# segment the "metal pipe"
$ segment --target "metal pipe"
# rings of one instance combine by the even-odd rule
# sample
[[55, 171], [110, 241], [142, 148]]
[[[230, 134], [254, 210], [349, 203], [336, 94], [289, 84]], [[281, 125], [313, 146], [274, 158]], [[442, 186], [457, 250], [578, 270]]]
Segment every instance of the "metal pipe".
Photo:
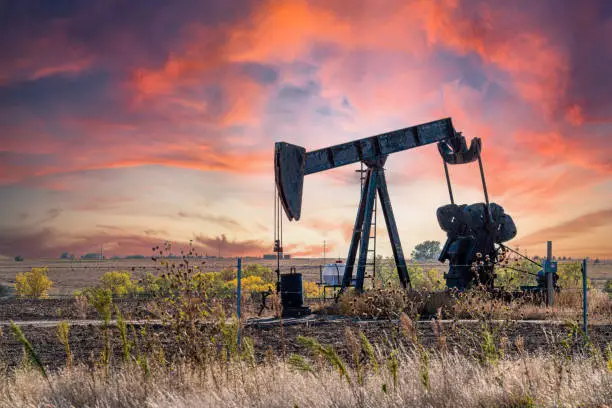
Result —
[[240, 329], [241, 325], [241, 279], [242, 259], [238, 257], [237, 262], [237, 316], [238, 322], [237, 335], [237, 339], [238, 347], [241, 347], [241, 333]]
[[547, 306], [552, 307], [554, 304], [554, 295], [553, 278], [553, 274], [551, 270], [552, 254], [552, 241], [547, 241], [547, 260], [545, 266], [545, 272], [547, 295]]
[[488, 208], [489, 205], [489, 200], [487, 188], [485, 178], [482, 162], [481, 158], [481, 154], [479, 152], [478, 156], [478, 160], [481, 177], [486, 203]]
[[454, 204], [454, 199], [453, 195], [452, 188], [449, 175], [448, 166], [445, 160], [443, 158], [443, 161], [445, 173], [447, 184], [448, 189], [450, 198], [451, 204]]
[[588, 336], [588, 309], [587, 294], [588, 290], [587, 285], [587, 260], [584, 258], [582, 268], [583, 292], [583, 329], [585, 336]]

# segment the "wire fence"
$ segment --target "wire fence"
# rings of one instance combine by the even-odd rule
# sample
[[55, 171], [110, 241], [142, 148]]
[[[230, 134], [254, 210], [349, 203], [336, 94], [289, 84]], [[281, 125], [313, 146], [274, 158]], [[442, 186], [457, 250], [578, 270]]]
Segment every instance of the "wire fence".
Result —
[[[317, 284], [317, 290], [302, 289], [304, 303], [316, 303], [333, 299], [340, 285], [343, 273], [338, 271], [334, 284], [326, 284], [323, 273], [325, 266], [331, 264], [320, 262], [323, 260], [302, 260], [294, 259], [289, 261], [283, 260], [279, 270], [281, 274], [294, 272], [302, 274], [304, 285], [312, 288], [312, 284]], [[96, 271], [102, 273], [118, 270], [126, 270], [140, 273], [160, 271], [164, 269], [156, 265], [150, 266], [141, 264], [142, 260], [138, 259], [135, 266], [119, 265], [110, 260], [110, 263], [90, 261], [83, 262], [83, 264], [73, 265], [69, 262], [63, 263], [62, 267], [68, 267], [72, 270], [79, 270]], [[113, 294], [113, 303], [126, 304], [150, 300], [156, 297], [156, 293], [143, 291], [121, 296]], [[261, 293], [257, 291], [243, 290], [242, 297], [242, 307], [258, 310], [265, 302]], [[583, 310], [586, 329], [586, 321], [588, 314], [586, 276], [587, 261], [581, 265], [584, 277], [581, 287], [566, 287], [561, 290], [570, 293], [581, 293], [584, 300]], [[433, 262], [411, 262], [408, 267], [425, 271], [435, 269], [443, 273], [449, 265]], [[75, 292], [70, 293], [52, 293], [41, 302], [56, 300], [61, 302], [75, 299]], [[232, 269], [237, 273], [238, 267], [229, 265], [225, 262], [217, 262], [217, 267], [202, 272], [218, 271], [222, 269]], [[225, 296], [226, 304], [237, 304], [237, 289]], [[537, 276], [537, 273], [522, 270], [507, 265], [503, 267], [530, 276]], [[242, 265], [242, 270], [246, 269], [251, 265], [261, 265], [261, 261], [248, 259], [250, 262]], [[276, 265], [268, 263], [268, 267], [274, 270]], [[270, 284], [270, 290], [275, 291], [275, 284]], [[470, 267], [474, 265], [455, 265], [462, 267]], [[285, 292], [289, 294], [301, 294], [298, 292]], [[387, 274], [393, 276], [393, 271], [387, 271]], [[0, 303], [8, 300], [0, 298]], [[389, 263], [389, 259], [383, 261]], [[28, 300], [32, 303], [36, 301]]]

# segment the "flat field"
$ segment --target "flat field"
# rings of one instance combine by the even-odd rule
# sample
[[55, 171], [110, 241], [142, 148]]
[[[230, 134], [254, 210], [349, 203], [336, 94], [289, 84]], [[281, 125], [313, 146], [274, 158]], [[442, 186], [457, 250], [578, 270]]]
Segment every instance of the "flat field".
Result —
[[[495, 406], [505, 407], [608, 406], [612, 401], [611, 384], [612, 348], [611, 300], [599, 291], [590, 292], [591, 319], [586, 340], [579, 323], [580, 298], [571, 302], [571, 319], [560, 318], [567, 307], [559, 296], [558, 313], [531, 303], [516, 312], [511, 320], [492, 316], [495, 311], [505, 315], [516, 304], [477, 298], [463, 302], [464, 311], [475, 316], [417, 321], [419, 314], [381, 317], [356, 312], [371, 303], [392, 309], [411, 310], [409, 301], [405, 306], [393, 303], [398, 290], [388, 289], [377, 297], [374, 290], [360, 300], [346, 317], [321, 315], [300, 319], [273, 319], [274, 310], [267, 311], [268, 318], [249, 320], [246, 312], [240, 326], [220, 315], [198, 324], [194, 320], [156, 319], [157, 301], [171, 314], [174, 305], [155, 298], [117, 299], [112, 306], [112, 319], [107, 327], [93, 303], [82, 307], [72, 295], [76, 289], [95, 285], [106, 271], [128, 270], [137, 278], [148, 272], [157, 274], [166, 270], [150, 259], [93, 261], [44, 259], [19, 262], [0, 260], [0, 283], [13, 284], [17, 273], [46, 265], [54, 286], [50, 299], [2, 298], [0, 306], [0, 407], [73, 406], [139, 407], [236, 406], [364, 406], [441, 406], [452, 407]], [[292, 266], [309, 281], [318, 281], [322, 259], [294, 259], [282, 261], [281, 270], [287, 273]], [[193, 260], [203, 272], [235, 267], [236, 259]], [[589, 265], [590, 277], [602, 283], [612, 278], [612, 264]], [[274, 260], [244, 259], [242, 265], [257, 264], [274, 267]], [[198, 298], [180, 304], [183, 312], [191, 312]], [[446, 267], [438, 263], [421, 264], [425, 269]], [[244, 347], [237, 348], [239, 327]], [[31, 350], [24, 355], [25, 338]], [[18, 330], [8, 320], [17, 320]], [[129, 320], [124, 323], [118, 311]]]
[[[48, 276], [54, 283], [54, 287], [48, 292], [52, 296], [72, 295], [76, 290], [95, 285], [103, 274], [109, 271], [130, 271], [137, 280], [148, 272], [158, 274], [165, 270], [150, 258], [141, 259], [95, 260], [29, 259], [19, 262], [5, 258], [0, 258], [0, 284], [14, 284], [16, 273], [28, 271], [33, 267], [48, 267]], [[281, 261], [281, 269], [283, 273], [289, 272], [291, 267], [295, 267], [297, 272], [302, 273], [306, 281], [319, 281], [319, 266], [332, 261], [319, 258], [295, 258]], [[612, 261], [604, 261], [597, 264], [589, 263], [588, 268], [588, 275], [596, 288], [603, 288], [606, 281], [612, 279]], [[236, 259], [230, 258], [222, 259], [206, 259], [202, 265], [202, 260], [193, 260], [202, 271], [219, 271], [223, 269], [236, 267]], [[259, 264], [275, 269], [277, 261], [258, 258], [245, 258], [243, 262], [243, 267], [250, 264]], [[437, 262], [418, 263], [425, 269], [436, 268], [446, 271], [448, 265]]]
[[[16, 262], [11, 259], [0, 259], [0, 284], [14, 284], [16, 273], [29, 271], [34, 267], [48, 267], [48, 277], [53, 281], [54, 285], [49, 292], [49, 296], [60, 295], [71, 295], [77, 290], [96, 285], [103, 274], [110, 271], [130, 271], [133, 277], [137, 279], [149, 272], [160, 275], [166, 269], [150, 258], [145, 259], [129, 259], [107, 260], [100, 261], [94, 260], [28, 259], [21, 262]], [[310, 259], [293, 259], [281, 261], [281, 269], [282, 273], [289, 272], [289, 267], [296, 267], [296, 272], [301, 272], [306, 280], [319, 281], [319, 270], [318, 266], [323, 264], [323, 259]], [[192, 260], [197, 265], [201, 271], [219, 271], [225, 268], [235, 268], [237, 263], [236, 259], [226, 258], [228, 259], [220, 259]], [[243, 267], [250, 264], [258, 264], [275, 268], [277, 261], [257, 258], [243, 259]], [[177, 258], [176, 263], [181, 262]]]

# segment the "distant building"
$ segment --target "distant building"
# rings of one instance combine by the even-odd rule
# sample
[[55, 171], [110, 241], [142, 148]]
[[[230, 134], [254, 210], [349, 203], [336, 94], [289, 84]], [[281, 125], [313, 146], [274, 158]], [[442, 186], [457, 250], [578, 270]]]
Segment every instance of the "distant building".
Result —
[[[277, 259], [277, 254], [264, 254], [263, 257], [263, 259], [268, 260], [273, 260]], [[286, 260], [291, 259], [291, 255], [289, 254], [286, 254], [282, 255], [281, 259], [285, 259]]]

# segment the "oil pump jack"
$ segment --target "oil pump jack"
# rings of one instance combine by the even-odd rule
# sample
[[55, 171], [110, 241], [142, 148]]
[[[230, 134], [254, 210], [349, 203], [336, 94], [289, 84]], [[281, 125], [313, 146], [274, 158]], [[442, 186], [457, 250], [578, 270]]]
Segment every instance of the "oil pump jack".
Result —
[[[440, 207], [437, 211], [439, 225], [447, 234], [447, 239], [439, 258], [441, 262], [449, 260], [449, 271], [445, 276], [448, 288], [464, 289], [476, 283], [484, 283], [492, 288], [494, 277], [493, 265], [497, 262], [499, 247], [494, 247], [516, 236], [516, 229], [512, 220], [499, 205], [489, 202], [481, 156], [481, 139], [472, 138], [469, 149], [463, 135], [455, 130], [450, 118], [438, 120], [308, 152], [303, 147], [283, 142], [275, 143], [275, 181], [279, 199], [285, 213], [290, 221], [300, 219], [304, 176], [359, 162], [367, 166], [366, 174], [345, 267], [341, 290], [352, 285], [357, 251], [359, 247], [355, 284], [355, 291], [363, 292], [373, 207], [378, 193], [401, 285], [405, 288], [412, 288], [387, 187], [384, 166], [388, 155], [438, 142], [438, 149], [443, 161], [451, 204]], [[448, 169], [448, 164], [453, 165], [478, 161], [486, 202], [469, 205], [455, 205]]]

